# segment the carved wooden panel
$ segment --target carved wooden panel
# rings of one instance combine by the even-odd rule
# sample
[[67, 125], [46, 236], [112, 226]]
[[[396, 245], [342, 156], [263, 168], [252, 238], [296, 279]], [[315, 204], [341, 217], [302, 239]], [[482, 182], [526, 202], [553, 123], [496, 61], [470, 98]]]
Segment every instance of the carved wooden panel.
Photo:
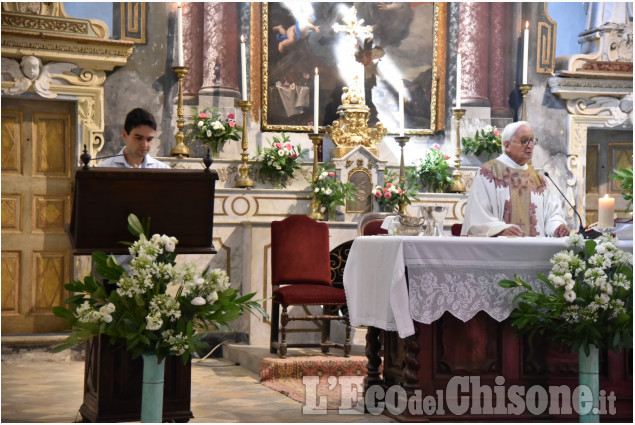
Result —
[[34, 174], [42, 176], [68, 176], [70, 171], [69, 163], [70, 159], [69, 155], [70, 139], [69, 118], [67, 114], [54, 114], [36, 113], [33, 120], [35, 128], [33, 133], [34, 141]]
[[2, 282], [1, 289], [1, 295], [2, 311], [3, 315], [9, 313], [9, 314], [13, 313], [18, 314], [18, 310], [19, 306], [18, 302], [19, 298], [19, 290], [21, 278], [21, 253], [14, 251], [2, 251], [1, 258], [1, 278]]
[[1, 156], [2, 174], [19, 174], [22, 172], [21, 156], [22, 149], [21, 142], [22, 138], [21, 133], [22, 116], [20, 112], [11, 110], [2, 110], [2, 117], [1, 144]]
[[21, 215], [22, 207], [22, 195], [18, 193], [3, 193], [1, 200], [1, 226], [2, 232], [20, 232], [22, 229]]
[[35, 251], [33, 255], [32, 263], [33, 271], [32, 304], [32, 311], [50, 314], [53, 306], [61, 305], [64, 298], [64, 290], [63, 285], [69, 280], [68, 275], [68, 251]]
[[70, 199], [68, 195], [61, 194], [59, 195], [33, 195], [33, 232], [51, 232], [64, 233], [64, 224], [70, 222], [69, 213], [70, 209], [69, 205]]
[[447, 373], [452, 375], [502, 373], [501, 367], [502, 363], [499, 355], [501, 335], [499, 326], [483, 311], [467, 322], [464, 322], [447, 313], [443, 315], [437, 329], [440, 330], [441, 342], [438, 346], [436, 355], [438, 359], [436, 364], [439, 373]]

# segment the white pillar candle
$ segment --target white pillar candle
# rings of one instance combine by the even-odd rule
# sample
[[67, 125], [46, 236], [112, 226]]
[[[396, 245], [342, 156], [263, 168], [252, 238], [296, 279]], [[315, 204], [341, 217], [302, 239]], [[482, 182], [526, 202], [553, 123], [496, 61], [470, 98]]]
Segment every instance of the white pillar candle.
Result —
[[246, 53], [245, 36], [241, 34], [241, 41], [240, 45], [241, 53], [241, 63], [242, 85], [242, 101], [248, 101], [247, 90], [247, 80]]
[[462, 76], [462, 72], [461, 67], [462, 67], [461, 52], [457, 53], [457, 61], [456, 80], [457, 78], [456, 87], [456, 108], [461, 108], [461, 96], [462, 84], [461, 80]]
[[523, 46], [523, 65], [522, 80], [522, 84], [527, 84], [528, 62], [528, 44], [529, 40], [528, 21], [526, 23], [526, 27], [524, 31], [523, 41], [524, 45]]
[[603, 197], [604, 198], [599, 198], [598, 209], [598, 227], [614, 227], [614, 215], [615, 199], [608, 197], [608, 194]]
[[403, 80], [400, 80], [398, 93], [399, 95], [399, 120], [400, 136], [403, 137], [405, 133], [404, 129], [405, 125], [405, 121], [404, 100], [404, 87]]
[[179, 1], [177, 12], [177, 66], [182, 67], [184, 66], [183, 49], [183, 34], [182, 11], [182, 7]]
[[314, 133], [318, 134], [319, 120], [319, 76], [318, 69], [316, 66], [315, 70], [314, 83]]

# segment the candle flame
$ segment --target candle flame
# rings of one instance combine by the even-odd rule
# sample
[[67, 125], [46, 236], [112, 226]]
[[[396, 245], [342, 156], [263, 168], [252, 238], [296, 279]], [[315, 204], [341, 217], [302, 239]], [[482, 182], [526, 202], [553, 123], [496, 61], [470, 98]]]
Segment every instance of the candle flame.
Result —
[[604, 196], [605, 199], [608, 199], [609, 197], [608, 193], [607, 195], [606, 193]]
[[241, 43], [244, 43], [245, 41], [245, 36], [243, 35], [242, 34], [240, 40], [241, 38]]
[[316, 67], [315, 69], [315, 73], [317, 76], [318, 72], [318, 67]]
[[528, 21], [526, 21], [526, 29], [528, 29], [528, 25], [529, 25]]
[[181, 8], [182, 6], [182, 2], [177, 2], [178, 8]]

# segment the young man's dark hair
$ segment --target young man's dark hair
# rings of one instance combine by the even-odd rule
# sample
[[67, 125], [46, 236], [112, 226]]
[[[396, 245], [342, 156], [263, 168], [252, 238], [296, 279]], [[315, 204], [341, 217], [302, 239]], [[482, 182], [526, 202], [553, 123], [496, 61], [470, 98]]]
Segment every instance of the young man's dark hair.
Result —
[[151, 113], [141, 108], [135, 108], [128, 113], [125, 120], [124, 125], [124, 130], [129, 134], [135, 128], [144, 125], [151, 127], [155, 132], [157, 127], [155, 119]]

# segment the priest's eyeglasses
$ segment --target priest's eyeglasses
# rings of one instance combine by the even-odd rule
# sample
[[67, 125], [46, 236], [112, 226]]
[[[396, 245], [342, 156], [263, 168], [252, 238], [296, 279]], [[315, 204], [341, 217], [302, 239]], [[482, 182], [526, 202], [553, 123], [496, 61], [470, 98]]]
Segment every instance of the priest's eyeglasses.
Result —
[[525, 139], [517, 141], [520, 144], [524, 147], [526, 147], [531, 143], [535, 146], [538, 144], [539, 140], [540, 139], [533, 137], [535, 138]]

